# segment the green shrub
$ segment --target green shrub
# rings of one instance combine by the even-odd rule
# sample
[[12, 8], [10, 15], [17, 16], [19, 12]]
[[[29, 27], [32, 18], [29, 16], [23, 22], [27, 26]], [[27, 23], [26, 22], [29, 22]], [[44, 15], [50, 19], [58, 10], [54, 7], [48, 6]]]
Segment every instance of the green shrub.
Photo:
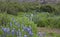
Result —
[[37, 26], [42, 27], [44, 27], [49, 24], [47, 24], [48, 22], [47, 18], [50, 16], [49, 13], [41, 12], [43, 13], [39, 13], [35, 14], [34, 13], [33, 20], [35, 24], [36, 22]]
[[49, 5], [44, 5], [40, 7], [40, 11], [44, 12], [48, 12], [51, 13], [56, 11], [57, 10], [53, 7]]
[[52, 14], [46, 13], [38, 13], [36, 18], [34, 17], [35, 20], [33, 20], [37, 25], [39, 27], [45, 27], [56, 28], [60, 28], [60, 22], [59, 24], [60, 20], [60, 16], [50, 15]]

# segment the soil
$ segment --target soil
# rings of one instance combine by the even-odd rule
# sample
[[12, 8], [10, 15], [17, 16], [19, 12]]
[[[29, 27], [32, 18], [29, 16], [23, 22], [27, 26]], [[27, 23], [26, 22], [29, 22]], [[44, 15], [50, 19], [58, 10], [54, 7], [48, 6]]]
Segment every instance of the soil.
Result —
[[54, 33], [60, 34], [60, 29], [52, 28], [54, 29], [50, 28], [40, 27], [36, 28], [38, 29], [38, 32], [43, 32]]

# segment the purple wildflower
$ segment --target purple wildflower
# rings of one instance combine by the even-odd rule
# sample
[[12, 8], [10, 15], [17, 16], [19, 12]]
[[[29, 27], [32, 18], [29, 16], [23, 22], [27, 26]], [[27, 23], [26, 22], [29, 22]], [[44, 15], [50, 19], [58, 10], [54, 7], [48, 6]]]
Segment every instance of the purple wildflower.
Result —
[[28, 31], [32, 31], [31, 28], [27, 27], [27, 31], [30, 32]]
[[27, 35], [24, 35], [24, 37], [27, 37]]
[[31, 31], [29, 31], [29, 35], [32, 36], [33, 34], [33, 32]]
[[10, 22], [10, 26], [12, 27], [12, 22]]
[[4, 30], [4, 27], [2, 27], [2, 30]]
[[18, 32], [17, 30], [16, 35], [19, 36], [19, 31]]
[[42, 32], [38, 32], [38, 36], [41, 37], [43, 37], [43, 33]]
[[15, 30], [14, 30], [11, 31], [13, 36], [15, 34]]
[[7, 32], [7, 28], [3, 28], [1, 29], [5, 32]]
[[10, 31], [10, 28], [7, 28], [7, 32], [9, 35]]

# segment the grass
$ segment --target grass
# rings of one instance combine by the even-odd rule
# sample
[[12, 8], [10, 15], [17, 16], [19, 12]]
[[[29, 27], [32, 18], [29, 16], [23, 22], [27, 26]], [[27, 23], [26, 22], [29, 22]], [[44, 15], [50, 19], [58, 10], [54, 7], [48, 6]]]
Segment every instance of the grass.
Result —
[[46, 37], [60, 37], [60, 34], [52, 33], [48, 33]]

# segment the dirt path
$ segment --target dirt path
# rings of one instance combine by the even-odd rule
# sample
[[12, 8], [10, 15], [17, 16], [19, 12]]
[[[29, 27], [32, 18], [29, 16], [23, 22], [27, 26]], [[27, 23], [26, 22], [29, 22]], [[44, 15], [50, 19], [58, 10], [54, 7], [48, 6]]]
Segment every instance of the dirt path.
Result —
[[39, 32], [43, 32], [54, 33], [60, 34], [60, 29], [56, 29], [46, 28], [40, 27], [42, 28], [39, 27], [37, 28]]

